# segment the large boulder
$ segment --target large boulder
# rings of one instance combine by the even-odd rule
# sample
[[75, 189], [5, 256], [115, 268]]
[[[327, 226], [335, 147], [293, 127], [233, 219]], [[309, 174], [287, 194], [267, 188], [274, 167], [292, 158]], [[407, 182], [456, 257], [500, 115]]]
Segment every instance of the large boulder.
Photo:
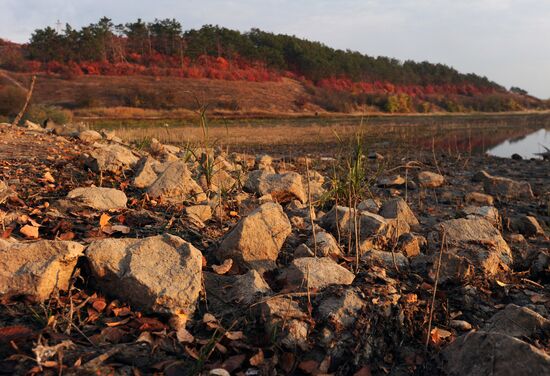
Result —
[[166, 169], [147, 190], [148, 195], [153, 198], [161, 197], [164, 201], [172, 203], [179, 203], [188, 200], [193, 200], [197, 202], [205, 201], [206, 197], [202, 189], [193, 179], [185, 161], [181, 160], [170, 163]]
[[294, 260], [281, 274], [280, 279], [285, 282], [287, 286], [297, 288], [309, 288], [322, 289], [331, 285], [348, 285], [353, 282], [355, 275], [347, 269], [341, 266], [330, 257], [302, 257]]
[[107, 171], [108, 172], [116, 172], [133, 168], [139, 159], [131, 150], [121, 145], [115, 144], [108, 145], [98, 144], [90, 153], [88, 160], [86, 161], [86, 165], [95, 172]]
[[[446, 253], [458, 256], [461, 260], [466, 261], [478, 270], [487, 275], [495, 275], [500, 267], [506, 268], [512, 264], [512, 254], [508, 245], [502, 237], [499, 231], [487, 220], [480, 218], [460, 218], [446, 221], [440, 224], [441, 238], [445, 237], [446, 246], [444, 248]], [[443, 262], [441, 266], [442, 275], [452, 276], [445, 271], [450, 266]], [[465, 269], [463, 264], [460, 269]]]
[[517, 338], [496, 332], [478, 331], [480, 332], [470, 332], [458, 338], [442, 352], [446, 362], [444, 369], [449, 376], [461, 376], [465, 375], [474, 376], [517, 376], [546, 375], [550, 374], [550, 357], [544, 352]]
[[142, 239], [111, 239], [99, 240], [92, 242], [85, 252], [97, 287], [106, 294], [129, 302], [138, 308], [150, 312], [165, 314], [189, 314], [193, 312], [202, 287], [202, 253], [191, 244], [176, 236], [166, 234]]
[[76, 242], [66, 241], [54, 241], [42, 240], [29, 243], [0, 241], [0, 297], [7, 298], [14, 296], [30, 296], [39, 301], [45, 301], [54, 290], [68, 290], [69, 282], [79, 257], [83, 254], [84, 247]]
[[295, 172], [289, 172], [282, 174], [277, 174], [262, 170], [255, 170], [250, 173], [245, 183], [245, 187], [248, 191], [256, 193], [261, 196], [270, 194], [276, 202], [283, 203], [296, 199], [303, 203], [307, 202], [307, 194], [302, 181], [302, 176]]
[[524, 181], [517, 181], [504, 177], [492, 176], [484, 171], [481, 171], [473, 177], [474, 179], [483, 182], [485, 192], [493, 196], [510, 199], [532, 199], [534, 196], [530, 184]]
[[276, 267], [275, 261], [284, 242], [291, 232], [291, 224], [278, 203], [268, 202], [259, 207], [244, 218], [225, 236], [220, 245], [216, 256], [221, 262], [230, 257], [241, 267], [247, 269], [265, 270], [272, 269]]
[[69, 200], [71, 205], [85, 207], [101, 211], [117, 210], [126, 208], [127, 200], [125, 193], [119, 190], [111, 188], [93, 187], [80, 187], [82, 188], [77, 188], [69, 192], [66, 198]]

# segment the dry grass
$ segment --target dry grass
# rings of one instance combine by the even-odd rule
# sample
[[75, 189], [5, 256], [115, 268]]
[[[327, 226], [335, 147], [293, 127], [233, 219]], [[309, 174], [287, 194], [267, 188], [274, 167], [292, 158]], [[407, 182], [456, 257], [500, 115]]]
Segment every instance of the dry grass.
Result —
[[[319, 125], [297, 126], [292, 125], [262, 126], [245, 125], [225, 127], [221, 126], [211, 127], [209, 133], [210, 138], [216, 142], [227, 146], [244, 145], [252, 145], [256, 146], [277, 144], [290, 145], [298, 145], [312, 143], [323, 144], [329, 142], [334, 142], [336, 133], [341, 137], [352, 136], [358, 127], [351, 125], [327, 126]], [[131, 142], [140, 141], [153, 137], [164, 143], [179, 145], [192, 144], [200, 142], [203, 136], [202, 130], [195, 126], [185, 126], [181, 127], [156, 127], [122, 128], [117, 129], [117, 135], [123, 139]]]

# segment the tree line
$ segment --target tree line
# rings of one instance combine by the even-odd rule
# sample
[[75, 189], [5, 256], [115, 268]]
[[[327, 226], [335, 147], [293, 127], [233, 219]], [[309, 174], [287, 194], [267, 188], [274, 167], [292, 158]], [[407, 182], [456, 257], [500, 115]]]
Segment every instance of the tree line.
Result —
[[258, 62], [270, 69], [293, 73], [315, 83], [330, 78], [344, 78], [357, 82], [389, 82], [399, 85], [467, 85], [501, 91], [502, 87], [486, 78], [473, 74], [463, 74], [446, 65], [426, 62], [404, 61], [382, 56], [374, 57], [354, 51], [334, 49], [323, 44], [288, 35], [269, 33], [254, 28], [245, 33], [218, 26], [206, 25], [200, 28], [184, 31], [181, 23], [174, 19], [157, 19], [152, 22], [137, 21], [123, 24], [114, 24], [110, 18], [103, 17], [96, 23], [77, 29], [67, 24], [62, 32], [50, 27], [35, 30], [25, 48], [29, 59], [45, 63], [54, 61], [63, 63], [88, 61], [117, 63], [136, 62], [146, 65], [169, 66], [173, 68], [204, 57], [222, 58], [230, 62], [239, 61]]

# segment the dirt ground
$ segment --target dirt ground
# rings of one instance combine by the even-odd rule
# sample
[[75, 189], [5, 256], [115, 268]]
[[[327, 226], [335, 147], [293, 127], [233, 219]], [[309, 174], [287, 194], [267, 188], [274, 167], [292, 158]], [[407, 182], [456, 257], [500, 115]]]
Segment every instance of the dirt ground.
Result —
[[[539, 270], [534, 267], [534, 258], [549, 254], [550, 196], [550, 162], [540, 160], [510, 160], [444, 150], [387, 155], [383, 160], [365, 159], [364, 172], [371, 177], [368, 196], [384, 202], [394, 197], [403, 197], [419, 220], [416, 232], [428, 239], [428, 245], [406, 270], [373, 262], [358, 264], [351, 250], [347, 249], [338, 263], [355, 273], [353, 288], [363, 298], [364, 306], [354, 314], [354, 322], [345, 328], [317, 317], [318, 308], [326, 299], [343, 295], [346, 287], [332, 286], [323, 290], [302, 292], [286, 291], [277, 279], [278, 270], [264, 275], [275, 297], [290, 297], [303, 309], [309, 329], [306, 347], [289, 348], [266, 330], [257, 304], [235, 305], [226, 301], [223, 290], [216, 287], [222, 278], [214, 272], [214, 254], [222, 238], [245, 214], [245, 210], [230, 196], [219, 216], [208, 221], [205, 228], [197, 228], [184, 214], [185, 204], [173, 205], [151, 200], [139, 189], [132, 187], [132, 172], [98, 174], [85, 167], [84, 160], [93, 147], [77, 139], [0, 125], [0, 179], [17, 192], [17, 196], [0, 205], [0, 213], [14, 217], [1, 223], [0, 238], [27, 241], [20, 228], [31, 221], [40, 225], [40, 239], [72, 240], [87, 244], [94, 240], [115, 237], [142, 237], [164, 233], [176, 235], [194, 244], [204, 255], [205, 290], [187, 327], [189, 337], [184, 338], [172, 328], [166, 316], [141, 313], [122, 300], [99, 292], [89, 282], [90, 275], [85, 262], [79, 263], [72, 288], [40, 304], [20, 296], [0, 303], [0, 374], [91, 375], [158, 375], [225, 374], [208, 372], [221, 368], [232, 375], [448, 375], [441, 351], [468, 331], [451, 325], [452, 319], [464, 320], [475, 330], [483, 327], [488, 319], [508, 304], [526, 306], [548, 319], [550, 311], [550, 282], [548, 265]], [[466, 193], [483, 191], [482, 184], [471, 180], [481, 169], [495, 175], [529, 182], [535, 196], [531, 199], [496, 199], [494, 205], [502, 217], [498, 227], [514, 254], [514, 265], [489, 277], [478, 274], [468, 281], [439, 283], [428, 275], [432, 260], [441, 249], [434, 239], [434, 228], [442, 221], [462, 217]], [[129, 199], [127, 209], [109, 214], [112, 222], [130, 228], [127, 234], [102, 232], [102, 212], [87, 210], [70, 212], [66, 217], [52, 216], [50, 207], [72, 189], [93, 185], [116, 188], [125, 192]], [[391, 188], [379, 186], [376, 178], [398, 174], [405, 177], [415, 176], [421, 169], [445, 175], [445, 185], [437, 188], [401, 187]], [[547, 232], [517, 243], [513, 240], [517, 232], [509, 227], [509, 219], [524, 215], [535, 216]], [[281, 271], [291, 262], [295, 248], [309, 237], [310, 233], [305, 226], [295, 229], [284, 245], [277, 261]], [[337, 164], [346, 160], [321, 158], [311, 154], [307, 167], [331, 179]], [[295, 151], [292, 157], [275, 158], [276, 170], [306, 172], [305, 159]], [[547, 334], [524, 340], [549, 355], [550, 343]], [[37, 346], [57, 347], [46, 361], [37, 359]], [[320, 215], [328, 211], [335, 202], [332, 198], [314, 208]], [[265, 148], [262, 153], [281, 152], [275, 144], [273, 149]]]

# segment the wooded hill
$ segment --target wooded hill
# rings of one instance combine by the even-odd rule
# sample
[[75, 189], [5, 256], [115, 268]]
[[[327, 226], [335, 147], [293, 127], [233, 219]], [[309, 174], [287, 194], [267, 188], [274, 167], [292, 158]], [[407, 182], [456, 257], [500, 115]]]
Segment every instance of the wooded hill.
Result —
[[[426, 62], [402, 61], [384, 56], [374, 57], [349, 50], [337, 50], [323, 44], [287, 35], [275, 34], [254, 29], [244, 33], [218, 26], [206, 25], [199, 29], [184, 31], [181, 23], [174, 19], [157, 20], [147, 23], [139, 19], [134, 22], [116, 25], [108, 18], [104, 17], [96, 23], [77, 29], [67, 24], [61, 33], [50, 27], [35, 30], [27, 44], [19, 45], [7, 42], [0, 43], [0, 67], [12, 71], [33, 73], [40, 72], [66, 79], [77, 79], [82, 76], [128, 76], [179, 77], [183, 79], [203, 79], [258, 82], [282, 81], [285, 77], [300, 82], [308, 94], [295, 99], [292, 111], [299, 111], [311, 105], [327, 111], [340, 112], [367, 110], [394, 112], [422, 112], [512, 111], [545, 107], [544, 103], [518, 88], [508, 90], [487, 78], [472, 74], [464, 74], [446, 65]], [[121, 103], [128, 106], [159, 107], [159, 103], [148, 103], [142, 100], [137, 103]], [[160, 106], [164, 108], [178, 107], [182, 104], [167, 100]]]

